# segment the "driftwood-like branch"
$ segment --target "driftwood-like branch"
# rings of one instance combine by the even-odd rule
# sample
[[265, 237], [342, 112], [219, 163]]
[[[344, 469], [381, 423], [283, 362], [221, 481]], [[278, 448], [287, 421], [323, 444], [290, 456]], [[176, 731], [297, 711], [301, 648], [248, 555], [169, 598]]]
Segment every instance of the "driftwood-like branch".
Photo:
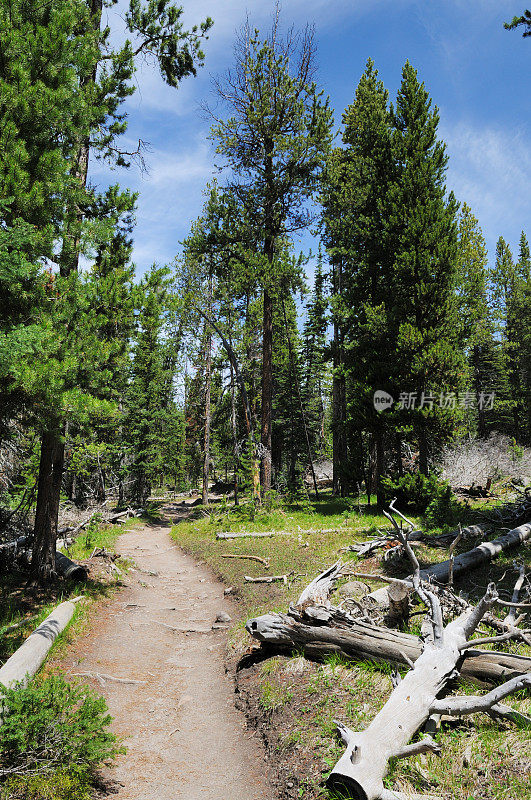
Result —
[[309, 604], [314, 605], [323, 606], [327, 606], [329, 596], [342, 570], [342, 563], [339, 561], [320, 574], [304, 589], [296, 603], [296, 608], [302, 608]]
[[255, 555], [237, 554], [233, 554], [227, 553], [225, 554], [221, 554], [221, 557], [224, 558], [239, 559], [252, 560], [262, 564], [267, 568], [269, 568], [269, 560]]
[[[407, 744], [432, 713], [440, 713], [441, 706], [436, 699], [454, 677], [458, 675], [463, 648], [481, 620], [482, 616], [498, 597], [492, 583], [479, 604], [467, 614], [462, 614], [440, 631], [440, 638], [436, 638], [438, 598], [434, 595], [434, 605], [431, 597], [432, 613], [433, 641], [426, 642], [422, 653], [406, 676], [397, 684], [387, 702], [365, 730], [354, 733], [349, 728], [345, 751], [330, 773], [327, 784], [333, 790], [359, 800], [380, 800], [393, 794], [382, 785], [390, 758], [405, 757], [419, 753], [423, 743]], [[531, 685], [531, 675], [517, 676], [481, 698], [475, 698], [467, 705], [467, 698], [456, 698], [454, 704], [459, 709], [469, 707], [471, 711], [488, 710], [497, 705], [500, 699], [526, 685]], [[426, 749], [433, 751], [433, 745], [428, 738]], [[452, 707], [452, 698], [441, 702]], [[339, 732], [345, 742], [343, 727]]]
[[248, 576], [244, 576], [244, 581], [252, 583], [265, 583], [269, 584], [275, 582], [282, 582], [285, 584], [287, 584], [288, 575], [284, 574], [285, 575], [264, 576], [254, 577]]
[[[525, 580], [525, 567], [522, 565], [517, 567], [519, 575], [514, 587], [511, 600], [514, 604], [518, 603], [521, 590]], [[512, 605], [509, 612], [503, 621], [510, 625], [515, 625], [516, 614], [515, 610], [516, 606]]]

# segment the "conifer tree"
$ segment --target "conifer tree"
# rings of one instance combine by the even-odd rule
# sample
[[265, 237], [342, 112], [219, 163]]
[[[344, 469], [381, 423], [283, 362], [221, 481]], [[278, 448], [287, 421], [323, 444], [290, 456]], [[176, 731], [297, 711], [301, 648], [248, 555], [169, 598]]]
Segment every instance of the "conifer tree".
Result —
[[439, 116], [437, 108], [431, 108], [431, 99], [413, 67], [407, 62], [402, 71], [402, 81], [392, 113], [392, 160], [396, 170], [387, 194], [388, 235], [386, 245], [392, 252], [393, 260], [388, 280], [393, 292], [389, 302], [390, 329], [396, 337], [396, 359], [401, 393], [414, 393], [417, 408], [408, 410], [414, 423], [419, 447], [419, 469], [427, 474], [430, 446], [454, 427], [450, 411], [441, 412], [435, 400], [438, 393], [457, 389], [462, 360], [457, 344], [457, 324], [454, 288], [457, 264], [457, 203], [452, 193], [446, 195], [445, 176], [447, 160], [444, 143], [437, 138]]
[[323, 159], [329, 147], [331, 116], [327, 103], [323, 101], [313, 80], [314, 52], [312, 32], [281, 34], [278, 13], [270, 33], [262, 42], [258, 31], [252, 33], [248, 26], [240, 33], [236, 48], [237, 65], [218, 84], [219, 97], [230, 109], [232, 115], [226, 120], [217, 119], [212, 131], [219, 151], [237, 178], [229, 187], [245, 210], [247, 218], [260, 243], [262, 261], [259, 278], [263, 294], [261, 424], [261, 444], [262, 450], [261, 481], [263, 492], [271, 489], [273, 373], [273, 317], [275, 300], [281, 287], [285, 291], [291, 279], [282, 270], [288, 263], [279, 258], [285, 237], [310, 223], [307, 200], [316, 189]]

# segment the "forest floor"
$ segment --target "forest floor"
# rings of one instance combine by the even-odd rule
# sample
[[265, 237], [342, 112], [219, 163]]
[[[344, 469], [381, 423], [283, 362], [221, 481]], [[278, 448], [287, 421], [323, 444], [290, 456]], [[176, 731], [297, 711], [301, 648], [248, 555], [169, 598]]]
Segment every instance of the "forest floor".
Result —
[[[123, 800], [272, 800], [273, 794], [267, 779], [267, 758], [258, 736], [247, 728], [244, 715], [234, 707], [234, 683], [226, 671], [224, 658], [227, 640], [227, 625], [216, 625], [216, 617], [223, 612], [235, 616], [235, 605], [224, 596], [223, 585], [206, 569], [172, 543], [166, 522], [155, 523], [123, 532], [116, 542], [116, 551], [135, 564], [123, 579], [124, 589], [92, 609], [86, 631], [47, 663], [47, 670], [81, 678], [105, 696], [113, 720], [112, 727], [128, 749], [115, 765], [103, 774], [104, 793]], [[174, 517], [188, 513], [176, 509]], [[131, 681], [121, 683], [106, 676]]]
[[[365, 728], [392, 692], [391, 667], [367, 662], [351, 662], [334, 654], [320, 663], [309, 660], [296, 653], [263, 659], [246, 658], [255, 644], [243, 627], [245, 620], [263, 613], [287, 610], [303, 589], [317, 574], [340, 558], [351, 563], [354, 570], [368, 573], [383, 572], [399, 577], [410, 573], [410, 564], [405, 560], [393, 564], [381, 561], [380, 553], [364, 560], [346, 550], [351, 543], [368, 540], [378, 527], [386, 528], [390, 524], [364, 502], [359, 509], [341, 498], [324, 497], [321, 501], [306, 505], [285, 505], [249, 519], [245, 509], [232, 509], [226, 502], [212, 507], [209, 517], [201, 508], [192, 510], [188, 519], [173, 528], [172, 535], [176, 542], [199, 561], [207, 563], [229, 588], [240, 609], [239, 620], [231, 631], [227, 658], [237, 678], [238, 701], [250, 721], [262, 735], [277, 796], [286, 800], [319, 800], [332, 797], [323, 783], [344, 748], [336, 736], [334, 720], [339, 719], [356, 731]], [[447, 724], [437, 737], [443, 752], [442, 758], [425, 754], [393, 763], [385, 784], [406, 793], [415, 791], [454, 800], [519, 800], [529, 796], [531, 734], [514, 726], [496, 723], [483, 714]], [[459, 579], [455, 588], [467, 592], [471, 600], [479, 599], [491, 579], [509, 598], [515, 579], [513, 559], [529, 564], [531, 549], [530, 543]], [[291, 531], [291, 535], [282, 535], [266, 538], [216, 539], [216, 532], [225, 531]], [[345, 576], [334, 594], [333, 603], [344, 597], [343, 584], [349, 596], [366, 594], [369, 584]], [[422, 566], [445, 559], [448, 551], [422, 545], [415, 549]], [[245, 582], [244, 575], [254, 576], [288, 574], [287, 583], [262, 584]], [[505, 643], [486, 646], [531, 656], [531, 648], [519, 643]], [[516, 708], [529, 715], [531, 701], [522, 693], [508, 701]], [[226, 554], [258, 556], [268, 562], [270, 567], [242, 558], [226, 558]], [[419, 634], [419, 616], [413, 617], [410, 632]], [[466, 694], [477, 690], [472, 683], [460, 688]], [[418, 520], [427, 533], [436, 530]], [[371, 580], [370, 589], [383, 585]], [[474, 546], [468, 541], [458, 551]], [[469, 521], [476, 521], [474, 511]]]

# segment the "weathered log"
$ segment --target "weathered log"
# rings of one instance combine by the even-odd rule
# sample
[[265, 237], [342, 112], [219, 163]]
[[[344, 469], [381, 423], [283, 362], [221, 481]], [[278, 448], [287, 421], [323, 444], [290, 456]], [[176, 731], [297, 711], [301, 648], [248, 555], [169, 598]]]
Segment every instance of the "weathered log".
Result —
[[288, 575], [284, 574], [283, 575], [263, 576], [256, 577], [248, 576], [244, 576], [244, 581], [252, 583], [265, 583], [269, 584], [275, 582], [282, 582], [285, 584], [287, 583]]
[[65, 578], [77, 581], [86, 581], [88, 577], [88, 570], [83, 566], [76, 563], [61, 552], [56, 552], [55, 563], [57, 572]]
[[[415, 574], [415, 588], [422, 600], [426, 597], [430, 602], [431, 636], [413, 667], [395, 687], [386, 703], [364, 731], [352, 731], [341, 723], [337, 723], [338, 730], [346, 746], [344, 753], [333, 768], [327, 780], [328, 787], [355, 800], [387, 800], [394, 793], [384, 788], [383, 780], [387, 772], [389, 759], [407, 757], [423, 750], [438, 752], [438, 747], [429, 736], [419, 743], [407, 744], [432, 713], [441, 712], [441, 705], [436, 698], [459, 673], [461, 655], [486, 611], [496, 600], [495, 584], [490, 584], [484, 597], [469, 613], [461, 615], [441, 629], [441, 611], [438, 599], [434, 594], [430, 598], [425, 590], [418, 587], [418, 569]], [[489, 711], [505, 696], [526, 685], [531, 685], [531, 675], [520, 675], [487, 695], [469, 702], [467, 698], [452, 698], [451, 708], [456, 715], [482, 710]], [[405, 548], [410, 549], [406, 539]]]
[[[415, 661], [421, 656], [423, 645], [420, 638], [403, 632], [353, 620], [348, 623], [348, 628], [339, 628], [322, 625], [315, 626], [299, 622], [287, 614], [267, 614], [250, 620], [246, 624], [247, 631], [260, 642], [280, 650], [302, 650], [311, 657], [322, 657], [336, 652], [352, 660], [368, 660], [404, 665]], [[462, 662], [460, 669], [461, 675], [484, 681], [497, 681], [525, 673], [531, 673], [531, 658], [505, 653], [469, 649], [461, 654]], [[306, 609], [306, 617], [311, 618], [311, 609]]]
[[[497, 558], [502, 552], [531, 540], [531, 521], [514, 529], [490, 542], [484, 542], [471, 550], [461, 554], [453, 559], [453, 579], [461, 573], [477, 568], [493, 559]], [[426, 581], [433, 580], [440, 583], [447, 583], [449, 576], [451, 560], [447, 560], [421, 569], [419, 575], [421, 580]], [[383, 588], [370, 593], [370, 597], [381, 605], [387, 605], [387, 589]], [[412, 576], [408, 576], [403, 581], [412, 583]]]
[[287, 530], [256, 531], [250, 532], [246, 531], [242, 532], [222, 532], [216, 533], [216, 539], [220, 540], [242, 538], [270, 538], [274, 536], [283, 535], [293, 536], [319, 533], [320, 534], [329, 534], [349, 532], [348, 529], [339, 528], [333, 529], [325, 529]]
[[21, 646], [7, 661], [0, 670], [0, 684], [7, 688], [11, 688], [15, 683], [22, 682], [25, 686], [29, 680], [37, 671], [44, 661], [57, 636], [64, 630], [72, 618], [77, 602], [83, 598], [79, 597], [72, 600], [66, 601], [57, 606], [51, 613], [30, 635]]

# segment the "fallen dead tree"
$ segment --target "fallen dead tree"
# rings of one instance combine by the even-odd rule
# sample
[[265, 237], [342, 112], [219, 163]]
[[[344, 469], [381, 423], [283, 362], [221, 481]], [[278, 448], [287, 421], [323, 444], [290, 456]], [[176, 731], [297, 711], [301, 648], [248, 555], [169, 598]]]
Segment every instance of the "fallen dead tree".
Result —
[[[410, 579], [416, 593], [429, 612], [425, 621], [422, 639], [360, 619], [330, 604], [328, 596], [341, 570], [341, 565], [335, 565], [312, 581], [288, 614], [268, 614], [248, 621], [246, 627], [251, 635], [274, 650], [287, 648], [314, 656], [338, 651], [351, 658], [406, 664], [412, 667], [402, 680], [395, 674], [393, 693], [365, 731], [354, 731], [337, 721], [338, 731], [345, 745], [345, 751], [330, 773], [326, 784], [341, 796], [359, 800], [395, 800], [406, 796], [383, 787], [390, 758], [404, 758], [424, 752], [438, 753], [441, 748], [428, 736], [410, 745], [410, 739], [431, 719], [444, 714], [457, 717], [480, 712], [518, 724], [531, 725], [531, 719], [503, 704], [502, 699], [518, 690], [531, 686], [531, 658], [505, 653], [479, 650], [477, 645], [514, 638], [515, 633], [509, 629], [503, 635], [473, 640], [473, 636], [484, 617], [499, 600], [495, 585], [491, 584], [476, 607], [468, 607], [444, 626], [440, 596], [421, 580], [421, 569], [406, 536], [397, 525], [397, 535], [414, 569]], [[483, 695], [456, 697], [445, 696], [459, 676], [468, 676], [484, 681], [505, 681], [502, 685]], [[528, 539], [528, 531], [512, 532], [513, 543]], [[418, 800], [428, 800], [424, 795], [407, 795]]]
[[[311, 658], [321, 658], [334, 652], [352, 660], [367, 660], [403, 665], [414, 663], [422, 655], [423, 643], [419, 637], [381, 626], [337, 616], [325, 616], [331, 612], [321, 608], [308, 607], [298, 620], [293, 616], [294, 610], [287, 614], [268, 614], [248, 620], [245, 628], [254, 638], [275, 651], [301, 651]], [[463, 676], [483, 681], [494, 681], [531, 672], [531, 658], [513, 654], [483, 650], [469, 649], [463, 655], [460, 671]]]
[[[448, 582], [451, 570], [454, 579], [461, 574], [477, 568], [497, 558], [500, 554], [531, 540], [531, 521], [490, 541], [483, 542], [478, 546], [455, 557], [421, 569], [419, 575], [421, 581], [433, 581], [443, 584]], [[387, 604], [387, 590], [383, 588], [371, 593], [370, 597], [380, 604]], [[412, 574], [403, 580], [412, 586]], [[401, 515], [391, 504], [391, 510]]]
[[59, 604], [51, 613], [30, 635], [21, 646], [6, 662], [0, 670], [0, 684], [7, 688], [11, 688], [15, 684], [19, 682], [26, 684], [29, 680], [38, 670], [44, 661], [57, 636], [64, 630], [72, 618], [77, 602], [84, 598], [78, 597]]
[[221, 540], [225, 540], [241, 538], [271, 538], [275, 536], [284, 535], [294, 536], [312, 534], [331, 534], [348, 532], [347, 528], [336, 528], [332, 529], [302, 529], [286, 531], [286, 530], [257, 531], [251, 532], [220, 532], [216, 533], [216, 539]]

